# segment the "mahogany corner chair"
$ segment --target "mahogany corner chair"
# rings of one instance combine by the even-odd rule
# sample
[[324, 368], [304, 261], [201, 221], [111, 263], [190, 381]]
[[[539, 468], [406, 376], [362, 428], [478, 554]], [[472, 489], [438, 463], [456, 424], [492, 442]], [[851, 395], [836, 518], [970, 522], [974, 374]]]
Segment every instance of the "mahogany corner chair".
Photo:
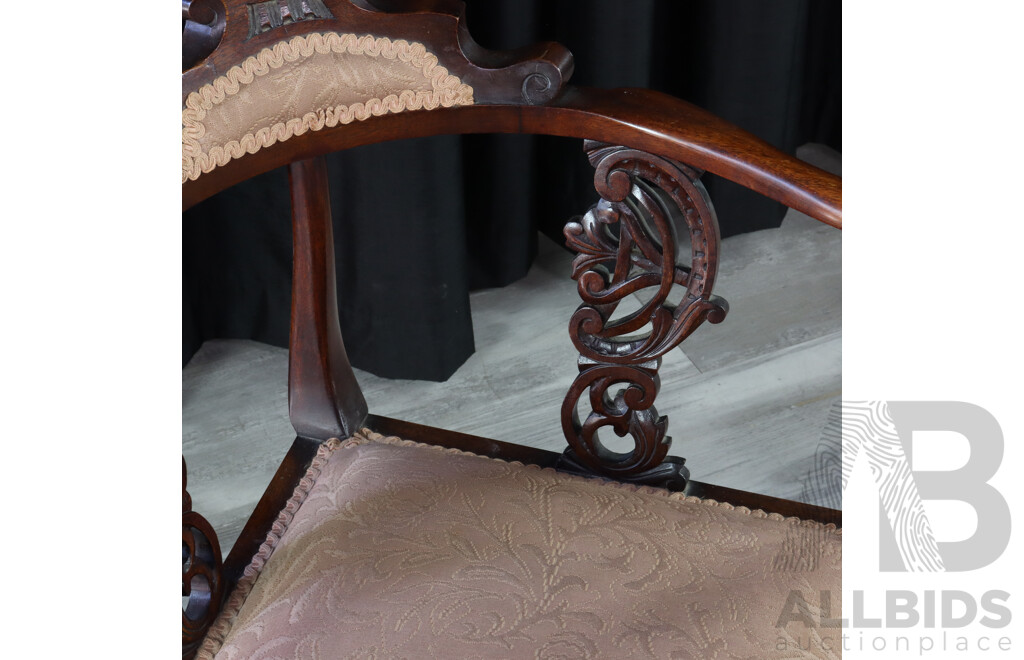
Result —
[[[225, 561], [211, 527], [192, 507], [183, 483], [183, 656], [226, 657], [792, 657], [777, 641], [798, 633], [775, 624], [790, 594], [799, 589], [807, 615], [838, 618], [841, 560], [841, 512], [693, 481], [681, 458], [671, 456], [666, 420], [654, 408], [661, 358], [705, 321], [722, 322], [729, 306], [712, 293], [719, 251], [717, 219], [699, 178], [711, 171], [840, 229], [842, 182], [686, 102], [644, 89], [598, 90], [567, 86], [574, 62], [565, 47], [549, 42], [511, 52], [487, 52], [472, 41], [456, 0], [192, 0], [183, 0], [182, 192], [184, 209], [246, 178], [288, 164], [293, 212], [294, 264], [289, 380], [289, 413], [297, 438]], [[325, 153], [381, 141], [441, 134], [480, 132], [549, 134], [583, 139], [601, 201], [565, 229], [582, 303], [571, 316], [568, 333], [579, 352], [578, 376], [561, 404], [561, 430], [569, 447], [561, 454], [369, 415], [339, 334]], [[611, 320], [619, 300], [644, 287], [657, 293], [634, 314]], [[597, 432], [605, 427], [634, 441], [632, 452], [616, 453], [603, 446]], [[689, 232], [691, 255], [676, 255], [676, 230]], [[583, 422], [576, 413], [581, 398], [592, 410]], [[686, 289], [680, 300], [667, 300], [674, 284]]]

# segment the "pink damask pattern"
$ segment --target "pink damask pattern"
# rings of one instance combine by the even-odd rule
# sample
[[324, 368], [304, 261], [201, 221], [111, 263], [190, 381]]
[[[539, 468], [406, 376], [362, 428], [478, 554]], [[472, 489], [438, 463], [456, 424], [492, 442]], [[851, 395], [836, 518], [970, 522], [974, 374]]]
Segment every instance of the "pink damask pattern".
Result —
[[[364, 433], [324, 448], [292, 502], [203, 647], [200, 658], [771, 658], [840, 657], [822, 639], [827, 630], [807, 626], [803, 620], [776, 627], [794, 589], [800, 592], [803, 615], [813, 621], [840, 617], [841, 532], [830, 526], [644, 488], [584, 478]], [[822, 593], [831, 594], [831, 610], [822, 611]]]

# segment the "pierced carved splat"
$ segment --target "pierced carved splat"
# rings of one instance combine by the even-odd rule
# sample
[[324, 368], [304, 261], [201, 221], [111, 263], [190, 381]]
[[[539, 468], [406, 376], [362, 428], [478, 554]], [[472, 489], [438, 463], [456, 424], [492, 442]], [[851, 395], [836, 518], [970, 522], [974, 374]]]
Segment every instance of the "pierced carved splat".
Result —
[[264, 2], [252, 3], [246, 5], [249, 26], [246, 41], [259, 34], [281, 26], [307, 20], [334, 18], [334, 16], [321, 0], [268, 0]]
[[[569, 447], [562, 459], [562, 468], [681, 489], [689, 476], [682, 458], [668, 456], [671, 440], [667, 434], [668, 418], [659, 416], [653, 404], [661, 386], [658, 373], [662, 358], [705, 321], [720, 323], [728, 312], [727, 302], [711, 293], [717, 268], [719, 236], [717, 219], [697, 169], [641, 151], [589, 141], [584, 146], [595, 172], [595, 187], [602, 199], [584, 216], [565, 225], [566, 244], [577, 252], [572, 273], [583, 303], [570, 319], [570, 336], [579, 353], [579, 374], [568, 391], [562, 407], [562, 425]], [[598, 431], [604, 427], [634, 440], [634, 450], [625, 453], [613, 452], [601, 443]], [[648, 300], [632, 312], [615, 317], [620, 304], [634, 295], [653, 291]], [[581, 423], [577, 408], [588, 389], [590, 414]], [[680, 250], [683, 229], [689, 240], [690, 263], [684, 264]]]
[[183, 563], [182, 596], [189, 599], [183, 606], [182, 631], [182, 658], [190, 658], [194, 654], [220, 610], [223, 594], [222, 556], [217, 537], [212, 527], [206, 519], [191, 509], [191, 498], [187, 491], [187, 475], [185, 463], [183, 458], [183, 538], [182, 555]]

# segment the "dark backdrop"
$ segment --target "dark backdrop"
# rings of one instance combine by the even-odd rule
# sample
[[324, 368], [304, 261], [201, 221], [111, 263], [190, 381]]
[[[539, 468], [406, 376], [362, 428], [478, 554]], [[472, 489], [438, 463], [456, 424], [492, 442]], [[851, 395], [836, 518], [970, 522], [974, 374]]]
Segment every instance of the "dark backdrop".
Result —
[[[538, 230], [559, 241], [563, 223], [595, 202], [591, 173], [578, 140], [517, 135], [446, 136], [367, 146], [330, 156], [341, 325], [349, 357], [355, 366], [386, 377], [444, 380], [474, 351], [468, 294], [471, 289], [506, 285], [525, 275], [536, 252]], [[647, 87], [672, 94], [708, 109], [791, 154], [800, 143], [819, 142], [840, 149], [840, 2], [831, 0], [766, 2], [755, 0], [467, 0], [467, 22], [478, 43], [490, 48], [511, 48], [543, 39], [563, 42], [575, 55], [574, 85]], [[285, 169], [259, 176], [198, 205], [183, 215], [183, 362], [208, 338], [247, 338], [287, 346], [290, 302], [290, 210]], [[717, 208], [723, 236], [780, 225], [785, 208], [731, 183], [708, 176], [705, 180]], [[575, 303], [567, 301], [567, 318]]]

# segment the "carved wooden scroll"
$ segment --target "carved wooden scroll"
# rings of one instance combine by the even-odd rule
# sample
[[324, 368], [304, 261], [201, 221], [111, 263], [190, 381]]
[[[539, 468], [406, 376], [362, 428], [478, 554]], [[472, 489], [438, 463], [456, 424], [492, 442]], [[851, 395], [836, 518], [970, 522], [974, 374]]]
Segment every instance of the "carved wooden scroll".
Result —
[[183, 37], [182, 54], [183, 59], [182, 70], [185, 71], [209, 55], [217, 46], [222, 38], [225, 26], [226, 12], [222, 0], [182, 0]]
[[[683, 458], [668, 456], [671, 439], [666, 435], [668, 418], [659, 416], [653, 404], [660, 387], [658, 372], [662, 358], [705, 321], [722, 322], [729, 307], [724, 300], [711, 294], [717, 267], [719, 235], [717, 220], [704, 186], [698, 180], [703, 173], [671, 160], [636, 150], [587, 141], [584, 146], [595, 171], [595, 187], [602, 199], [583, 217], [566, 224], [567, 245], [578, 252], [571, 271], [583, 303], [570, 319], [570, 336], [579, 353], [579, 374], [568, 391], [562, 407], [563, 430], [569, 446], [560, 463], [565, 469], [681, 489], [689, 476]], [[628, 453], [613, 452], [600, 442], [598, 431], [607, 426], [619, 436], [631, 436], [635, 447]], [[634, 311], [616, 318], [616, 309], [636, 294], [647, 294], [654, 294]], [[679, 231], [689, 233], [690, 264], [681, 263]], [[576, 408], [588, 389], [590, 412], [582, 423]]]
[[473, 40], [466, 25], [464, 3], [459, 0], [183, 0], [183, 19], [187, 20], [183, 34], [183, 104], [188, 95], [261, 51], [298, 36], [313, 33], [352, 34], [419, 44], [439, 59], [440, 66], [472, 88], [475, 103], [534, 105], [547, 103], [563, 89], [573, 70], [572, 56], [564, 46], [549, 41], [510, 51], [496, 51], [483, 48]]
[[191, 510], [191, 498], [186, 489], [187, 483], [186, 465], [183, 458], [183, 555], [182, 596], [189, 599], [183, 607], [182, 630], [182, 658], [192, 657], [220, 610], [223, 593], [222, 555], [216, 535], [212, 527], [205, 518]]

